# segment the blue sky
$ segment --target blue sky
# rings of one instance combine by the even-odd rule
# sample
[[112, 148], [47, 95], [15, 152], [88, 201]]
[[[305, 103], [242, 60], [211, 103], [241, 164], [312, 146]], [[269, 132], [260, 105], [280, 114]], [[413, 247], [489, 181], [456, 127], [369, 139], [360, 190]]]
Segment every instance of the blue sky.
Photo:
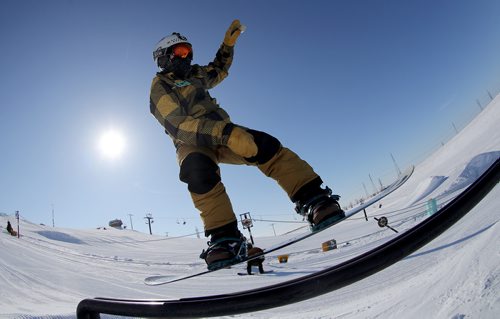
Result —
[[[500, 88], [500, 25], [498, 21], [500, 1], [216, 1], [7, 1], [2, 2], [0, 17], [0, 37], [2, 44], [0, 64], [0, 212], [11, 214], [16, 210], [31, 221], [50, 225], [53, 204], [56, 226], [78, 228], [105, 226], [110, 219], [120, 218], [128, 225], [131, 213], [134, 229], [147, 232], [144, 217], [148, 212], [154, 216], [153, 232], [157, 234], [184, 235], [202, 227], [185, 185], [178, 180], [178, 168], [172, 143], [149, 112], [149, 87], [156, 68], [152, 61], [152, 49], [158, 40], [174, 31], [183, 33], [194, 46], [194, 63], [206, 64], [212, 60], [231, 21], [237, 17], [248, 28], [238, 41], [230, 76], [211, 93], [236, 123], [272, 134], [310, 163], [329, 186], [347, 200], [364, 193], [363, 184], [372, 191], [369, 175], [388, 184], [395, 176], [391, 152], [401, 168], [419, 161], [453, 134], [452, 122], [460, 129], [479, 109], [476, 98], [486, 105], [488, 91], [496, 95]], [[255, 218], [281, 220], [294, 218], [293, 206], [274, 181], [267, 179], [256, 168], [222, 165], [222, 177], [237, 214], [250, 211]], [[113, 161], [104, 158], [96, 146], [100, 137], [109, 128], [121, 131], [127, 146], [121, 157]], [[270, 222], [259, 222], [254, 229], [256, 233], [271, 234]]]

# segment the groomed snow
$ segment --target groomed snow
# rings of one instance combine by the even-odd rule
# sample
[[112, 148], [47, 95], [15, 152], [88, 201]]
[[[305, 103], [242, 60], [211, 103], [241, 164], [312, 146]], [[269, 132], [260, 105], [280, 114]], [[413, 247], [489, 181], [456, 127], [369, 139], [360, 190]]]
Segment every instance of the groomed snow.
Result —
[[[77, 303], [84, 298], [101, 296], [123, 298], [178, 298], [222, 293], [249, 289], [299, 277], [335, 264], [381, 244], [397, 235], [389, 229], [380, 229], [372, 219], [367, 223], [362, 217], [356, 216], [320, 234], [268, 257], [264, 268], [275, 271], [265, 276], [237, 276], [235, 273], [244, 271], [244, 267], [224, 270], [195, 279], [158, 287], [148, 287], [143, 284], [144, 277], [156, 274], [182, 275], [205, 269], [205, 264], [197, 257], [206, 244], [204, 239], [186, 238], [168, 239], [127, 230], [103, 229], [85, 230], [54, 228], [35, 224], [21, 218], [21, 239], [5, 234], [7, 219], [16, 227], [15, 217], [2, 215], [0, 219], [1, 230], [0, 241], [0, 318], [74, 318]], [[454, 226], [428, 245], [396, 264], [366, 279], [334, 292], [303, 302], [279, 308], [232, 317], [243, 318], [498, 318], [500, 314], [500, 189], [498, 185], [483, 201]], [[370, 217], [386, 215], [391, 226], [404, 231], [427, 217], [426, 201], [434, 197], [440, 206], [469, 184], [500, 155], [500, 97], [497, 97], [490, 105], [453, 139], [417, 166], [412, 178], [398, 190], [384, 199], [382, 209], [375, 205], [368, 212]], [[256, 238], [257, 245], [265, 247], [284, 240], [286, 236]], [[321, 252], [321, 242], [336, 239], [340, 248], [327, 252]], [[288, 264], [279, 264], [276, 255], [290, 253]]]

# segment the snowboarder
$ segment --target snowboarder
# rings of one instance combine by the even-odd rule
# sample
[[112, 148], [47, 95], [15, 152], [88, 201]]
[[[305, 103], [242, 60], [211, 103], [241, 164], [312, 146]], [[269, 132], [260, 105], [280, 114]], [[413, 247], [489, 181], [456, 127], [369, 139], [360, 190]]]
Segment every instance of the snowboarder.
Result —
[[209, 246], [199, 257], [206, 260], [209, 270], [233, 263], [246, 254], [246, 239], [239, 231], [236, 217], [220, 176], [219, 163], [240, 164], [255, 166], [267, 176], [277, 181], [291, 199], [296, 205], [296, 211], [307, 218], [312, 226], [333, 222], [343, 217], [344, 213], [335, 199], [331, 197], [331, 190], [327, 187], [321, 188], [323, 181], [314, 171], [311, 166], [290, 150], [282, 145], [278, 139], [266, 133], [232, 123], [229, 116], [207, 92], [226, 78], [233, 59], [234, 47], [243, 27], [238, 20], [234, 20], [228, 29], [214, 60], [206, 66], [191, 64], [193, 57], [193, 48], [185, 36], [175, 32], [161, 39], [154, 48], [153, 59], [160, 70], [153, 79], [150, 94], [150, 111], [161, 124], [174, 143], [180, 168], [179, 180], [186, 183], [195, 207], [199, 210], [204, 227], [206, 237], [210, 237]]
[[[263, 262], [266, 258], [262, 255], [263, 256], [248, 261], [247, 264], [247, 273], [248, 275], [252, 275], [252, 268], [253, 266], [258, 267], [259, 272], [260, 274], [264, 274], [265, 272], [263, 268]], [[248, 255], [249, 257], [263, 253], [263, 250], [257, 247], [253, 247], [252, 243], [248, 243]]]

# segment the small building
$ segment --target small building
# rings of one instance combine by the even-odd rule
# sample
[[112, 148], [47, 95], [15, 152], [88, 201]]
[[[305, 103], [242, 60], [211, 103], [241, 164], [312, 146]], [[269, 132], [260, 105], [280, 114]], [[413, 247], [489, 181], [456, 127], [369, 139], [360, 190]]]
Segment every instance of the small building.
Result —
[[109, 222], [109, 226], [114, 228], [116, 229], [120, 229], [121, 231], [123, 223], [122, 220], [116, 219], [113, 220]]

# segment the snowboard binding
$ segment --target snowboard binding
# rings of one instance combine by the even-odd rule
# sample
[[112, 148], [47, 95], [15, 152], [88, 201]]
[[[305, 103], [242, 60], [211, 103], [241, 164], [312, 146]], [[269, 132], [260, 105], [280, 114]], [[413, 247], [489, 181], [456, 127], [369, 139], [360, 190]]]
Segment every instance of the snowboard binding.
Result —
[[346, 217], [338, 202], [341, 196], [333, 194], [331, 189], [327, 186], [322, 193], [316, 195], [303, 202], [297, 202], [295, 209], [298, 214], [304, 216], [304, 219], [309, 222], [311, 231], [314, 232], [327, 228]]
[[242, 236], [239, 238], [221, 238], [214, 242], [209, 242], [209, 247], [200, 254], [200, 258], [206, 261], [208, 270], [212, 271], [215, 270], [228, 267], [232, 265], [240, 262], [247, 258], [247, 251], [248, 251], [246, 238]]

